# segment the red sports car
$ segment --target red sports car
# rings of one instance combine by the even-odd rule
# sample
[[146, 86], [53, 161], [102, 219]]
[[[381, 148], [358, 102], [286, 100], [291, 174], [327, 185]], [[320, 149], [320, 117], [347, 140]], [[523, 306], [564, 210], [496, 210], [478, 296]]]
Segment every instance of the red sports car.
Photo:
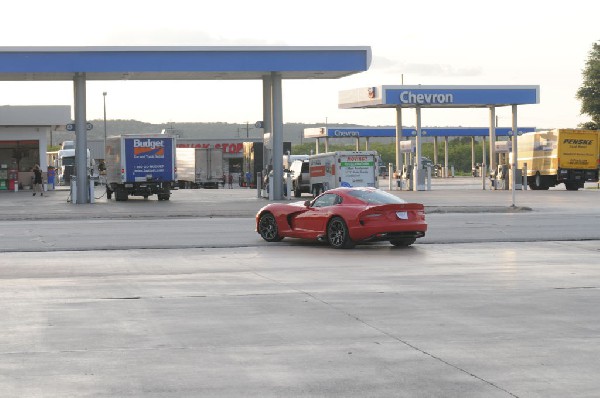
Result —
[[339, 188], [328, 190], [311, 201], [290, 203], [272, 203], [260, 209], [256, 216], [256, 230], [267, 242], [275, 242], [287, 237], [323, 241], [327, 241], [333, 248], [350, 248], [359, 242], [388, 241], [395, 246], [408, 246], [414, 243], [416, 239], [424, 236], [427, 229], [423, 204], [408, 203], [396, 196], [376, 188], [356, 187], [354, 188]]

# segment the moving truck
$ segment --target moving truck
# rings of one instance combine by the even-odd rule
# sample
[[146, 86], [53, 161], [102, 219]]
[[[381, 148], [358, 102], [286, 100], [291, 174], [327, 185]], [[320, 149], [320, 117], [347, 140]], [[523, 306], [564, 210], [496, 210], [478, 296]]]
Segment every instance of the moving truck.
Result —
[[[250, 187], [255, 188], [257, 183], [256, 179], [257, 173], [261, 172], [263, 177], [271, 170], [270, 165], [263, 165], [264, 146], [263, 142], [243, 142], [243, 156], [242, 173], [240, 177], [240, 186], [248, 186], [248, 181], [246, 176], [250, 177], [249, 182]], [[291, 142], [287, 141], [283, 143], [283, 153], [285, 159], [285, 154], [291, 153]], [[267, 166], [268, 170], [262, 168]]]
[[156, 194], [159, 200], [169, 200], [171, 189], [176, 185], [176, 156], [175, 152], [176, 146], [175, 137], [162, 134], [134, 134], [110, 137], [106, 139], [106, 193], [109, 200], [114, 192], [116, 201], [126, 201], [129, 196], [143, 196], [144, 198]]
[[[56, 160], [56, 164], [53, 164], [58, 171], [58, 183], [62, 185], [66, 185], [70, 184], [71, 176], [76, 175], [75, 141], [64, 141], [61, 146], [61, 148], [58, 152]], [[88, 171], [88, 175], [92, 175], [93, 165], [93, 160], [91, 159], [90, 148], [86, 149], [87, 156], [86, 163], [86, 167]]]
[[577, 190], [583, 187], [585, 182], [598, 182], [599, 135], [597, 131], [593, 130], [563, 129], [553, 129], [555, 130], [526, 133], [518, 137], [518, 168], [522, 169], [527, 162], [527, 183], [532, 190], [545, 190], [564, 182], [566, 190]]
[[180, 188], [218, 188], [219, 183], [223, 182], [224, 171], [223, 166], [223, 150], [220, 148], [176, 148], [177, 166], [177, 174]]
[[341, 187], [378, 187], [378, 153], [375, 151], [338, 151], [312, 155], [309, 158], [309, 162], [311, 193], [316, 196], [330, 189]]

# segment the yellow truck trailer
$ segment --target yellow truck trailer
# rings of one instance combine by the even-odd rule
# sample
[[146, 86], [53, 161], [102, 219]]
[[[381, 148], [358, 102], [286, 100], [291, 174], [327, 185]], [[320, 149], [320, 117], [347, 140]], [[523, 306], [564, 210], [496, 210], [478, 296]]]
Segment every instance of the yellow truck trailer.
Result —
[[523, 169], [527, 163], [527, 183], [532, 190], [542, 190], [564, 183], [567, 190], [577, 190], [583, 187], [585, 182], [598, 182], [598, 166], [600, 145], [598, 131], [594, 130], [564, 129], [553, 129], [555, 130], [526, 133], [518, 137], [518, 168]]

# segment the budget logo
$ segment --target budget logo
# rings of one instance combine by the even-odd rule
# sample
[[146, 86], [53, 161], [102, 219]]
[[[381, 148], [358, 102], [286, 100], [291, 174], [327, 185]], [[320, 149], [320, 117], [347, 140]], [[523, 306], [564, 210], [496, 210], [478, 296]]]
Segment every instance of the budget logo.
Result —
[[156, 140], [148, 139], [144, 140], [140, 139], [135, 139], [133, 143], [134, 155], [135, 157], [154, 158], [164, 158], [164, 140]]

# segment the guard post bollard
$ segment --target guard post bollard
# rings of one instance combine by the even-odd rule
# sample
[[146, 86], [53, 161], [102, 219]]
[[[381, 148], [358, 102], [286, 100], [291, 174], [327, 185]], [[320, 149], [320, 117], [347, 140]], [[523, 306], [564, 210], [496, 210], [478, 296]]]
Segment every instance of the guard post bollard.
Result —
[[426, 190], [429, 191], [431, 190], [431, 184], [432, 172], [431, 165], [427, 165], [427, 175]]
[[77, 199], [77, 187], [76, 180], [73, 175], [72, 177], [71, 175], [70, 184], [70, 197], [72, 205], [77, 203], [76, 197]]
[[487, 168], [485, 163], [482, 163], [480, 167], [480, 172], [482, 180], [482, 189], [485, 190], [486, 190], [486, 182], [487, 172]]
[[262, 196], [262, 174], [261, 172], [257, 172], [256, 174], [256, 178], [257, 198], [261, 198]]

